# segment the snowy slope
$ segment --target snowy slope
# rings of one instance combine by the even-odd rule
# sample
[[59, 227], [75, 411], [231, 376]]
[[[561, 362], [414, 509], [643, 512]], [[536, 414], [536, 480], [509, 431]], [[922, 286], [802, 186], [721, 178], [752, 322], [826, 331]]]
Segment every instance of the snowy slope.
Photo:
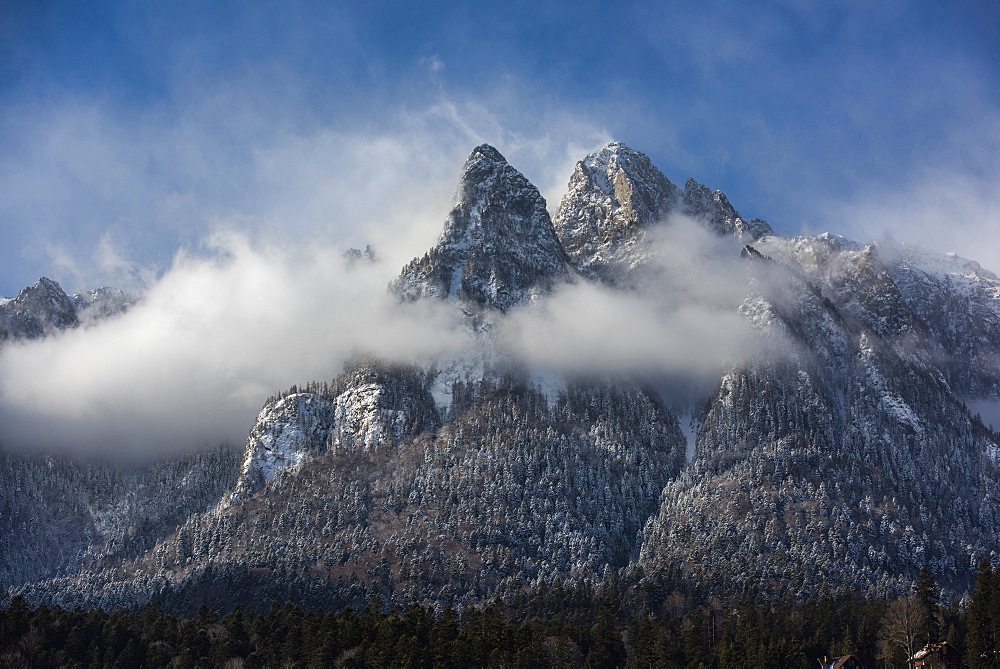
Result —
[[[1000, 555], [1000, 439], [967, 408], [1000, 402], [1000, 279], [970, 261], [910, 247], [857, 243], [831, 234], [783, 238], [759, 220], [744, 220], [725, 196], [690, 179], [682, 190], [672, 184], [640, 153], [614, 142], [577, 164], [553, 225], [539, 192], [491, 146], [476, 147], [463, 169], [455, 202], [436, 246], [406, 265], [389, 288], [402, 300], [441, 299], [466, 313], [472, 343], [423, 366], [370, 361], [352, 364], [336, 380], [269, 400], [249, 434], [239, 480], [222, 505], [190, 517], [141, 556], [104, 570], [24, 586], [33, 597], [62, 603], [141, 604], [151, 597], [226, 592], [225, 604], [257, 602], [255, 572], [283, 573], [288, 592], [322, 593], [324, 605], [362, 604], [375, 593], [392, 603], [468, 604], [554, 580], [598, 582], [616, 571], [642, 584], [676, 573], [694, 588], [724, 596], [807, 598], [838, 591], [885, 597], [907, 593], [925, 565], [942, 586], [957, 594], [968, 590], [976, 562]], [[578, 378], [526, 367], [496, 342], [499, 320], [544, 304], [562, 281], [592, 281], [610, 296], [676, 290], [658, 275], [632, 280], [652, 258], [651, 236], [674, 214], [686, 216], [724, 240], [737, 278], [706, 276], [707, 281], [735, 281], [735, 308], [757, 333], [745, 356], [726, 361], [706, 402], [688, 407], [682, 424], [641, 378]]]

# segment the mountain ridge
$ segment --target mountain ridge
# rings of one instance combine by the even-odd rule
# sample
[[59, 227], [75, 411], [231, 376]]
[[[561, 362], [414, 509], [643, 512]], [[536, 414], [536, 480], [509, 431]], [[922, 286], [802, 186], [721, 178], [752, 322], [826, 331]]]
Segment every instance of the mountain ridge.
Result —
[[[925, 566], [949, 594], [967, 592], [976, 562], [1000, 553], [1000, 438], [967, 409], [966, 400], [1000, 402], [1000, 278], [968, 260], [857, 243], [833, 235], [785, 238], [758, 219], [744, 220], [724, 195], [689, 179], [682, 190], [668, 181], [645, 155], [613, 142], [578, 163], [553, 221], [539, 192], [491, 146], [476, 147], [462, 169], [455, 202], [436, 245], [404, 267], [388, 289], [402, 301], [445, 299], [472, 315], [477, 344], [468, 351], [425, 364], [390, 365], [376, 360], [351, 363], [332, 383], [312, 384], [267, 401], [250, 432], [235, 482], [217, 505], [193, 514], [142, 554], [103, 570], [7, 585], [40, 601], [137, 606], [170, 593], [211, 593], [218, 583], [229, 584], [219, 606], [254, 602], [253, 570], [283, 570], [290, 582], [341, 606], [377, 595], [389, 602], [463, 606], [543, 583], [601, 581], [616, 573], [646, 584], [691, 582], [702, 594], [807, 599], [819, 593], [856, 592], [883, 598], [906, 593]], [[534, 369], [501, 347], [491, 324], [559, 297], [561, 287], [587, 281], [614, 296], [635, 296], [658, 285], [642, 278], [658, 253], [646, 233], [669, 226], [673, 216], [682, 216], [729, 244], [743, 296], [736, 309], [765, 345], [747, 357], [721, 361], [717, 382], [703, 404], [689, 406], [693, 454], [678, 417], [649, 380], [622, 375], [556, 373], [544, 393]]]

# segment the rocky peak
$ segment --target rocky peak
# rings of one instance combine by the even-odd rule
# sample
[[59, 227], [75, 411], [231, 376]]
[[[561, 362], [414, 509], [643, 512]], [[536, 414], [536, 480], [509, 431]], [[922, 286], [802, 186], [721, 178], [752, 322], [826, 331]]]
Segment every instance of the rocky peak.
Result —
[[712, 191], [706, 186], [688, 178], [682, 194], [682, 212], [701, 221], [713, 231], [724, 236], [734, 236], [744, 241], [752, 241], [773, 233], [769, 225], [761, 219], [744, 220], [721, 191]]
[[32, 286], [21, 290], [17, 297], [0, 305], [0, 340], [11, 338], [37, 338], [56, 330], [78, 326], [78, 317], [73, 303], [57, 282], [46, 277], [42, 277]]
[[416, 369], [367, 361], [357, 364], [342, 375], [332, 387], [314, 392], [300, 392], [295, 388], [287, 395], [270, 399], [261, 410], [247, 440], [241, 473], [229, 503], [245, 499], [257, 490], [288, 472], [295, 472], [307, 461], [330, 450], [340, 453], [374, 451], [394, 445], [404, 436], [437, 426], [439, 417], [425, 379]]
[[312, 393], [294, 393], [269, 402], [262, 408], [248, 437], [242, 468], [236, 487], [229, 501], [236, 502], [246, 498], [255, 491], [289, 471], [294, 472], [309, 458], [326, 450], [333, 422], [334, 406], [329, 400]]
[[446, 219], [444, 229], [437, 244], [423, 256], [408, 263], [389, 287], [405, 301], [426, 297], [448, 298], [454, 295], [468, 305], [503, 311], [528, 300], [533, 295], [550, 288], [553, 283], [569, 276], [568, 263], [539, 191], [492, 146], [482, 145], [473, 150], [464, 166], [457, 193], [455, 206]]
[[635, 151], [620, 142], [612, 142], [578, 162], [570, 179], [568, 191], [561, 203], [555, 218], [555, 227], [569, 257], [583, 273], [611, 282], [643, 260], [648, 253], [645, 237], [646, 229], [664, 219], [680, 197], [680, 190], [656, 168], [645, 154]]
[[106, 286], [74, 294], [70, 297], [79, 320], [84, 323], [105, 319], [125, 312], [138, 302], [138, 298], [117, 288]]

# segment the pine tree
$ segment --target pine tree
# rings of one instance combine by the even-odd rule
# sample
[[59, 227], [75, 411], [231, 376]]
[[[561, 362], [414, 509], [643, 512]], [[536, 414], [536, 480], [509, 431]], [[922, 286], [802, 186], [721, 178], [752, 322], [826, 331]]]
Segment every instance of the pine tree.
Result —
[[984, 561], [980, 566], [976, 581], [976, 585], [968, 611], [968, 634], [966, 639], [971, 667], [996, 667], [1000, 662], [1000, 573], [992, 568], [990, 564]]
[[916, 587], [915, 596], [923, 611], [922, 616], [925, 622], [924, 629], [920, 631], [918, 642], [924, 645], [941, 641], [941, 625], [942, 619], [940, 605], [938, 599], [938, 586], [926, 566], [921, 569]]

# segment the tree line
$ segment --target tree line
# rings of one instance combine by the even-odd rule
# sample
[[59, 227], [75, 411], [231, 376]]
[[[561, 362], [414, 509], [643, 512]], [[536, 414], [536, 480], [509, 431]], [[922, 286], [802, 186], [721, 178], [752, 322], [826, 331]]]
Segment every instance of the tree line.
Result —
[[852, 654], [865, 666], [906, 666], [906, 656], [926, 643], [945, 640], [965, 652], [971, 667], [996, 667], [1000, 661], [1000, 570], [983, 563], [978, 573], [976, 587], [967, 608], [937, 602], [935, 584], [925, 573], [913, 595], [887, 603], [846, 597], [795, 604], [724, 604], [714, 600], [697, 603], [675, 602], [677, 610], [661, 605], [656, 613], [634, 609], [637, 597], [614, 592], [615, 585], [568, 587], [556, 584], [513, 598], [458, 612], [450, 607], [438, 611], [419, 605], [387, 609], [378, 598], [360, 610], [308, 611], [290, 603], [273, 603], [265, 612], [242, 606], [221, 615], [203, 604], [192, 618], [173, 616], [154, 603], [138, 611], [70, 610], [42, 605], [32, 608], [19, 596], [0, 612], [0, 666], [63, 667], [546, 667], [815, 667], [818, 658]]

